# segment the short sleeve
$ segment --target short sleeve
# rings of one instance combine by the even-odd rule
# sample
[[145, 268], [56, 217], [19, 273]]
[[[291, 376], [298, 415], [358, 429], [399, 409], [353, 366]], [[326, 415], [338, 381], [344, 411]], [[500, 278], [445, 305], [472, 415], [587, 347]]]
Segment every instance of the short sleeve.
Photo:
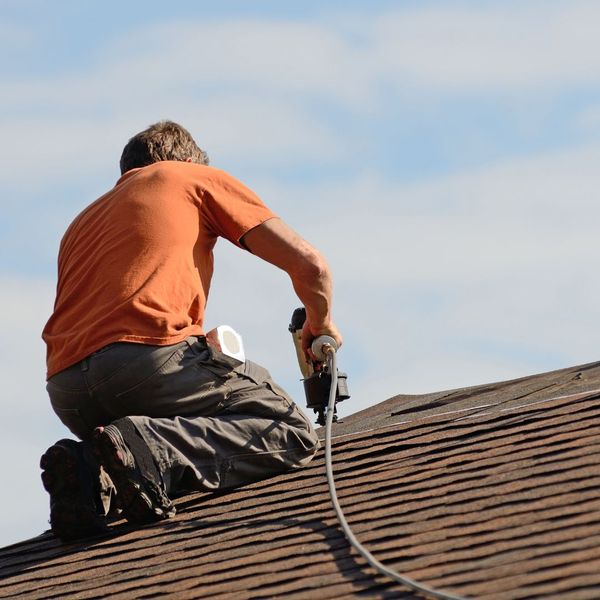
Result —
[[211, 168], [211, 176], [203, 178], [200, 193], [202, 197], [201, 212], [207, 226], [216, 235], [227, 239], [236, 245], [242, 247], [240, 240], [248, 231], [277, 215], [270, 210], [255, 193], [238, 180], [223, 171]]

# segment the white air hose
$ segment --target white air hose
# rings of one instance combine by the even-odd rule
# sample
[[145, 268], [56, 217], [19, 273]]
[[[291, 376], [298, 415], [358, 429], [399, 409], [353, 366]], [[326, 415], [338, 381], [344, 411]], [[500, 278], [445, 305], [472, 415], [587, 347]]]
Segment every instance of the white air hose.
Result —
[[362, 546], [352, 531], [344, 515], [338, 500], [335, 485], [332, 466], [331, 437], [331, 432], [335, 408], [336, 397], [338, 384], [337, 369], [336, 344], [334, 339], [328, 336], [320, 336], [313, 341], [312, 351], [318, 359], [324, 362], [326, 358], [331, 378], [331, 385], [326, 416], [325, 453], [326, 472], [331, 500], [339, 522], [350, 545], [375, 569], [382, 574], [412, 590], [423, 594], [430, 598], [442, 600], [465, 600], [464, 598], [431, 588], [417, 582], [390, 569], [377, 560], [371, 553]]

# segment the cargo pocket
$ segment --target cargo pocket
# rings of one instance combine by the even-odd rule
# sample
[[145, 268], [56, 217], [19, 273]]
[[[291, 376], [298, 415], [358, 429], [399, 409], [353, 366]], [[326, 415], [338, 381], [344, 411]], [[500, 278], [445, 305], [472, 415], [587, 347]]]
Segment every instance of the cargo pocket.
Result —
[[283, 390], [273, 382], [269, 373], [264, 367], [250, 361], [247, 361], [234, 369], [234, 378], [229, 382], [231, 389], [231, 395], [223, 403], [223, 409], [230, 413], [249, 415], [265, 418], [277, 421], [287, 421], [294, 413], [295, 405]]

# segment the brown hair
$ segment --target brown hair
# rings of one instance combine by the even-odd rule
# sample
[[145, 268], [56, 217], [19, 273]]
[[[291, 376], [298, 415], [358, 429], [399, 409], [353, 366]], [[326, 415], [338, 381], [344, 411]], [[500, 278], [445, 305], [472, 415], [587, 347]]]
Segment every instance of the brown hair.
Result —
[[209, 161], [207, 154], [199, 148], [189, 132], [177, 123], [170, 121], [161, 121], [150, 126], [145, 130], [133, 136], [124, 147], [120, 161], [121, 175], [133, 168], [146, 166], [156, 162], [170, 160], [185, 161], [191, 158], [191, 162], [208, 165]]

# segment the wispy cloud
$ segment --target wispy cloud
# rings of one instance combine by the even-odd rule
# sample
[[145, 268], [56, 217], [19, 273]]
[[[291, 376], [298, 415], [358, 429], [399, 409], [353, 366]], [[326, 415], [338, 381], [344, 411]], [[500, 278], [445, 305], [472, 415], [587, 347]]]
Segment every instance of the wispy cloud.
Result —
[[600, 17], [600, 8], [597, 3], [586, 1], [543, 3], [539, 2], [467, 5], [460, 8], [442, 5], [395, 12], [377, 16], [371, 32], [379, 69], [398, 84], [439, 88], [461, 94], [474, 91], [489, 93], [505, 92], [519, 94], [565, 86], [597, 84], [600, 80], [600, 66], [599, 41], [595, 25]]
[[1, 84], [2, 127], [15, 143], [0, 156], [9, 176], [34, 153], [45, 175], [64, 174], [62, 166], [76, 158], [83, 165], [95, 163], [127, 133], [161, 116], [182, 116], [200, 129], [210, 145], [234, 155], [239, 140], [252, 140], [256, 154], [265, 160], [307, 158], [317, 149], [316, 161], [345, 151], [348, 140], [326, 124], [332, 113], [322, 107], [364, 115], [365, 111], [384, 111], [397, 102], [444, 102], [434, 93], [508, 95], [559, 93], [564, 86], [587, 88], [600, 82], [600, 42], [594, 25], [600, 19], [600, 8], [593, 1], [540, 5], [492, 7], [488, 4], [463, 9], [443, 7], [389, 11], [362, 18], [360, 24], [344, 19], [337, 28], [319, 22], [245, 19], [175, 21], [141, 27], [95, 51], [85, 68], [46, 78], [20, 76]]

